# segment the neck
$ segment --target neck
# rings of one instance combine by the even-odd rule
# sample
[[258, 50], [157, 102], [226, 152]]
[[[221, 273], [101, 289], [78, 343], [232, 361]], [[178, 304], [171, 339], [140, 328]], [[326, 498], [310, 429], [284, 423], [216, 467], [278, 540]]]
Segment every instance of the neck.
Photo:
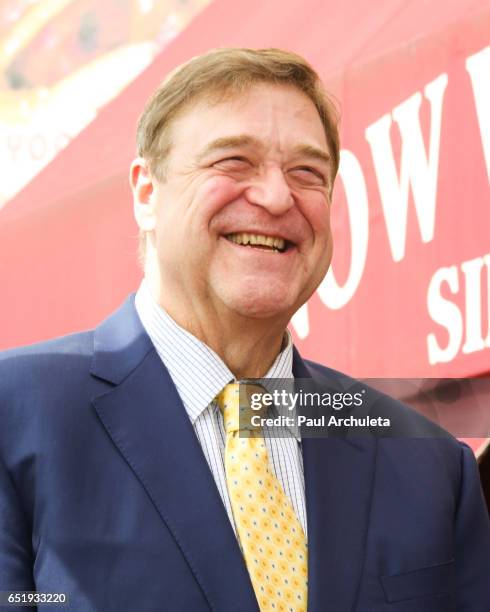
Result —
[[269, 370], [281, 349], [288, 320], [276, 320], [251, 318], [232, 312], [220, 312], [191, 299], [185, 300], [182, 295], [176, 300], [172, 291], [162, 291], [160, 286], [146, 281], [153, 297], [177, 324], [211, 348], [225, 363], [237, 380], [248, 378], [263, 378]]

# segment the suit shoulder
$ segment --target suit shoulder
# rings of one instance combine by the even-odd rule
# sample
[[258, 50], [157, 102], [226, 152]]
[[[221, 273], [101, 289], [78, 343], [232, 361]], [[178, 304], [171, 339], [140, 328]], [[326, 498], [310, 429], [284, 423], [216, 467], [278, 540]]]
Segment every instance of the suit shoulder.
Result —
[[388, 430], [376, 428], [372, 431], [373, 435], [382, 437], [393, 438], [445, 440], [441, 445], [447, 449], [452, 449], [459, 455], [462, 445], [455, 437], [435, 422], [420, 412], [373, 386], [369, 384], [369, 380], [358, 380], [341, 372], [312, 361], [305, 360], [306, 365], [320, 384], [330, 385], [335, 381], [335, 387], [341, 391], [350, 393], [361, 390], [365, 393], [362, 405], [357, 410], [353, 412], [353, 416], [368, 416], [375, 419], [387, 419], [391, 424]]
[[19, 376], [24, 381], [32, 379], [37, 373], [42, 376], [48, 373], [52, 376], [59, 375], [69, 366], [73, 366], [78, 363], [84, 363], [93, 356], [94, 344], [93, 331], [85, 331], [72, 334], [45, 341], [0, 352], [0, 381], [16, 380]]
[[93, 330], [79, 332], [73, 333], [47, 340], [27, 345], [0, 351], [0, 363], [21, 358], [36, 358], [49, 355], [72, 354], [80, 354], [80, 355], [93, 353]]
[[308, 359], [304, 359], [304, 362], [308, 368], [315, 376], [315, 378], [318, 376], [326, 382], [330, 383], [334, 381], [339, 385], [343, 387], [346, 386], [351, 386], [359, 383], [359, 381], [339, 371]]

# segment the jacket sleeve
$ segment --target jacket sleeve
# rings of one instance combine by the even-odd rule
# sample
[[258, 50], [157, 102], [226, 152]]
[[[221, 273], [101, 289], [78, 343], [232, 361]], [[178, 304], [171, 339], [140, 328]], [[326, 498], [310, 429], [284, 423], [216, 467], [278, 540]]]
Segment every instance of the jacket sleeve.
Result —
[[[0, 457], [0, 591], [9, 591], [18, 590], [31, 591], [35, 590], [32, 569], [32, 554], [31, 533], [24, 512], [10, 476]], [[0, 610], [12, 610], [13, 608], [0, 606]], [[17, 607], [16, 610], [25, 609]], [[35, 610], [31, 607], [26, 609]]]
[[483, 497], [476, 460], [470, 448], [462, 444], [462, 462], [460, 495], [456, 514], [455, 531], [456, 564], [458, 609], [462, 612], [481, 612], [490, 610], [490, 520]]

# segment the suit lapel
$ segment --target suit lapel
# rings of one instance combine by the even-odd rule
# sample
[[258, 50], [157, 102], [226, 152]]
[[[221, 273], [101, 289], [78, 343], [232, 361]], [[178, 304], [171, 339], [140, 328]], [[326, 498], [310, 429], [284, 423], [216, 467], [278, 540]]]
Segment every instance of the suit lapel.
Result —
[[92, 374], [116, 384], [109, 392], [95, 399], [93, 403], [101, 421], [115, 445], [141, 483], [165, 524], [173, 536], [212, 609], [224, 611], [233, 610], [248, 612], [258, 609], [248, 574], [232, 528], [198, 440], [173, 383], [140, 323], [131, 299], [123, 308], [96, 330], [96, 350]]
[[[376, 440], [370, 437], [356, 438], [331, 437], [327, 438], [306, 438], [302, 439], [309, 546], [309, 581], [308, 612], [322, 612], [327, 609], [342, 612], [351, 611], [354, 607], [363, 565], [375, 466]], [[326, 380], [308, 367], [295, 351], [294, 362], [294, 375], [300, 378], [316, 378], [324, 388], [334, 382], [337, 391], [342, 390], [341, 375], [333, 372]]]
[[[246, 567], [213, 478], [193, 429], [173, 383], [136, 315], [132, 295], [125, 304], [96, 330], [92, 374], [113, 384], [108, 393], [93, 399], [95, 409], [108, 434], [145, 490], [187, 561], [211, 608], [218, 611], [251, 612], [258, 609]], [[354, 606], [363, 564], [374, 472], [376, 441], [372, 438], [302, 439], [309, 541], [309, 612], [320, 612], [327, 608], [340, 612], [350, 611]], [[333, 371], [327, 380], [304, 362], [295, 349], [293, 364], [295, 378], [317, 378], [321, 384], [341, 384], [341, 375]]]

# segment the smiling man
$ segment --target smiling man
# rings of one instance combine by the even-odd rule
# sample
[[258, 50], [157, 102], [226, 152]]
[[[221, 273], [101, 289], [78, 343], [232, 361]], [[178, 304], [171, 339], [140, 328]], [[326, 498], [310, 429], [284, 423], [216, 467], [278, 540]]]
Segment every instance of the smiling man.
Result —
[[[145, 276], [152, 294], [173, 320], [209, 346], [220, 356], [237, 378], [263, 376], [279, 352], [286, 326], [294, 312], [309, 298], [326, 273], [332, 254], [332, 242], [329, 223], [331, 190], [338, 163], [338, 149], [335, 118], [327, 101], [316, 92], [325, 119], [323, 123], [313, 100], [288, 81], [249, 83], [247, 89], [238, 95], [233, 81], [242, 75], [231, 67], [214, 78], [223, 80], [205, 89], [179, 108], [165, 136], [171, 144], [167, 159], [153, 159], [146, 133], [160, 117], [161, 89], [148, 107], [140, 125], [141, 155], [132, 165], [131, 180], [135, 197], [135, 215], [146, 241]], [[165, 178], [162, 182], [156, 163], [164, 165]], [[207, 59], [221, 61], [218, 54]], [[173, 92], [168, 82], [163, 89]], [[186, 70], [197, 69], [191, 63]]]
[[395, 401], [380, 394], [370, 414], [395, 416], [405, 436], [382, 439], [375, 430], [358, 438], [352, 431], [326, 438], [302, 438], [293, 427], [244, 427], [238, 414], [250, 408], [240, 392], [251, 378], [303, 379], [341, 391], [353, 383], [347, 376], [299, 357], [286, 326], [291, 317], [314, 292], [327, 271], [332, 255], [330, 212], [333, 183], [340, 160], [336, 113], [315, 71], [300, 56], [281, 50], [220, 49], [196, 58], [173, 71], [150, 100], [138, 125], [138, 156], [129, 170], [145, 277], [136, 294], [95, 330], [5, 353], [0, 362], [0, 590], [65, 594], [69, 609], [85, 611], [119, 610], [195, 612], [315, 611], [350, 612], [478, 612], [490, 609], [490, 530], [472, 451]]

